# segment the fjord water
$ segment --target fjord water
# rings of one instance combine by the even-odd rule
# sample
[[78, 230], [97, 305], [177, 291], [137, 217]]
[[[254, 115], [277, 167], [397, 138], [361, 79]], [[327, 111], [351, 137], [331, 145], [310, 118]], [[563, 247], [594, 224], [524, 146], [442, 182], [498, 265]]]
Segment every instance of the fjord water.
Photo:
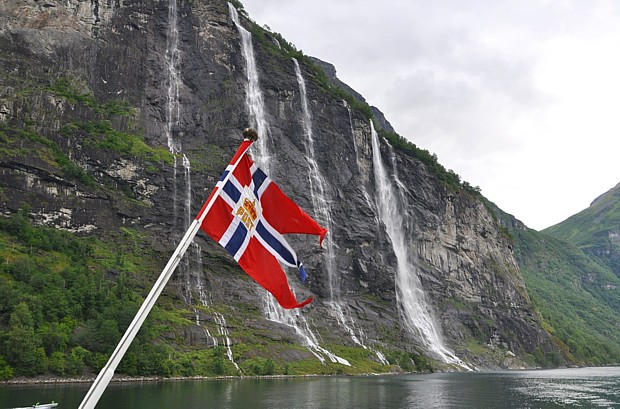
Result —
[[[477, 409], [494, 408], [611, 408], [620, 407], [620, 367], [481, 373], [443, 373], [424, 375], [258, 379], [215, 380], [205, 381], [176, 381], [111, 384], [99, 402], [97, 409], [181, 408], [185, 409], [226, 408], [251, 408], [256, 409], [279, 408], [321, 409], [344, 408], [370, 409], [431, 408]], [[0, 408], [31, 405], [36, 402], [60, 402], [59, 409], [77, 407], [89, 384], [69, 385], [35, 385], [20, 387], [0, 386]]]

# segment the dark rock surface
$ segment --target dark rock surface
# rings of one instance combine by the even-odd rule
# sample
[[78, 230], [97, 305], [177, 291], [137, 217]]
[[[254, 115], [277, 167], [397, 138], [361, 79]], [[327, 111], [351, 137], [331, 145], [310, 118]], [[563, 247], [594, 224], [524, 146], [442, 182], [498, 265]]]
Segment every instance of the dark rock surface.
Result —
[[[163, 160], [101, 148], [79, 124], [107, 120], [117, 132], [142, 135], [148, 146], [166, 152], [170, 75], [168, 63], [169, 1], [126, 0], [109, 2], [3, 0], [0, 6], [0, 68], [4, 74], [0, 79], [0, 122], [7, 130], [0, 157], [1, 209], [6, 216], [28, 202], [31, 216], [37, 223], [95, 235], [124, 226], [140, 229], [151, 236], [164, 261], [172, 252], [184, 229], [183, 198], [178, 193], [187, 186], [182, 167]], [[457, 355], [481, 367], [515, 367], [524, 363], [510, 360], [512, 352], [521, 358], [539, 348], [546, 352], [555, 349], [533, 310], [507, 238], [480, 199], [464, 191], [451, 191], [419, 161], [398, 152], [394, 153], [399, 176], [407, 188], [406, 231], [424, 289], [446, 343]], [[313, 81], [311, 68], [301, 64], [313, 119], [316, 160], [326, 182], [326, 198], [330, 204], [340, 300], [369, 345], [419, 351], [420, 341], [403, 329], [395, 289], [396, 258], [383, 224], [379, 222], [375, 201], [370, 122]], [[245, 105], [245, 74], [239, 34], [229, 16], [225, 0], [178, 2], [178, 20], [181, 82], [179, 89], [180, 117], [172, 126], [172, 138], [191, 162], [192, 216], [196, 213], [239, 143], [240, 131], [250, 123]], [[255, 42], [254, 47], [271, 135], [268, 141], [272, 153], [270, 176], [303, 208], [312, 213], [301, 120], [301, 101], [292, 61]], [[323, 250], [318, 248], [316, 238], [294, 237], [290, 241], [311, 274], [306, 286], [294, 284], [301, 295], [315, 294], [316, 300], [303, 313], [327, 342], [356, 345], [331, 312]], [[204, 277], [213, 304], [261, 305], [261, 290], [246, 278], [217, 245], [202, 235], [198, 240], [204, 255]], [[291, 328], [260, 317], [242, 324], [277, 339], [301, 342]], [[19, 140], [11, 130], [28, 127], [54, 144], [75, 167], [73, 174], [61, 166], [50, 144], [22, 137], [18, 145], [6, 141]], [[99, 106], [50, 89], [61, 79], [69, 82], [73, 94], [86, 95]], [[97, 107], [121, 101], [133, 107], [130, 114], [117, 114]], [[505, 351], [489, 359], [470, 349], [472, 340], [488, 352]], [[176, 278], [170, 287], [181, 295], [193, 290]], [[200, 344], [198, 331], [189, 328], [185, 336]], [[291, 361], [304, 352], [288, 350], [281, 354]], [[387, 145], [383, 144], [385, 162], [392, 157]], [[378, 126], [392, 130], [383, 117]], [[327, 74], [336, 82], [335, 71]]]

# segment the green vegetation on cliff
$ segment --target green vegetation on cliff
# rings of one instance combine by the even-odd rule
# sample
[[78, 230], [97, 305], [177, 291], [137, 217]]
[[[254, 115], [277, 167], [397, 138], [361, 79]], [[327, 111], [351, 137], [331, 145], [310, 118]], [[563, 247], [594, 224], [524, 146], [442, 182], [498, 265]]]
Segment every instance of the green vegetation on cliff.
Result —
[[543, 232], [557, 238], [568, 242], [578, 247], [586, 253], [606, 264], [620, 278], [620, 184], [599, 197], [587, 208], [556, 225], [546, 228]]
[[[102, 367], [141, 303], [138, 292], [141, 287], [135, 272], [153, 268], [153, 261], [147, 254], [133, 255], [126, 247], [131, 240], [116, 240], [114, 247], [94, 237], [76, 237], [71, 233], [49, 228], [33, 227], [23, 211], [7, 219], [0, 219], [0, 293], [3, 301], [0, 307], [0, 354], [14, 376], [33, 376], [49, 372], [61, 376], [75, 376]], [[148, 320], [120, 368], [121, 372], [130, 374], [163, 375], [168, 372], [170, 348], [152, 341], [162, 335], [160, 312], [157, 307], [152, 318]]]
[[[515, 252], [533, 302], [550, 330], [565, 346], [565, 351], [573, 355], [577, 361], [589, 364], [617, 364], [620, 360], [620, 242], [617, 238], [620, 227], [620, 188], [616, 186], [598, 198], [586, 209], [558, 224], [550, 227], [539, 233], [525, 228], [509, 229], [515, 241]], [[506, 220], [509, 215], [503, 214], [502, 218]]]
[[604, 264], [584, 253], [576, 247], [560, 240], [528, 229], [511, 229], [515, 244], [515, 253], [534, 306], [543, 319], [546, 329], [554, 336], [566, 355], [580, 363], [592, 365], [620, 363], [620, 292], [620, 281]]
[[[104, 238], [78, 237], [71, 233], [55, 229], [32, 226], [24, 210], [7, 219], [0, 218], [0, 348], [0, 381], [17, 376], [30, 377], [48, 373], [63, 377], [91, 374], [102, 368], [138, 309], [162, 262], [146, 238], [136, 231], [124, 228]], [[135, 376], [189, 376], [254, 375], [355, 374], [390, 371], [391, 367], [380, 365], [370, 351], [357, 347], [329, 346], [353, 364], [352, 368], [332, 362], [322, 363], [302, 346], [284, 343], [259, 332], [248, 331], [244, 322], [257, 319], [258, 310], [241, 305], [196, 308], [208, 316], [217, 313], [227, 315], [230, 335], [237, 340], [232, 347], [234, 358], [241, 370], [241, 374], [228, 358], [225, 347], [194, 347], [184, 334], [196, 324], [191, 318], [197, 313], [188, 311], [178, 298], [165, 293], [159, 300], [118, 368], [119, 373]], [[419, 355], [385, 351], [391, 363], [410, 371], [432, 369], [431, 364]], [[287, 362], [279, 354], [286, 349], [308, 358]], [[201, 325], [221, 341], [220, 330], [214, 320]]]

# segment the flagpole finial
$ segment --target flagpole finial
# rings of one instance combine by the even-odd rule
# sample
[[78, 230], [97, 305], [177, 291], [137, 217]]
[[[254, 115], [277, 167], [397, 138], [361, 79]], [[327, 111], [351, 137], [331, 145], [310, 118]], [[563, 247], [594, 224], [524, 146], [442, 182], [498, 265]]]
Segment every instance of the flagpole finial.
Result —
[[258, 139], [258, 135], [256, 131], [254, 129], [250, 128], [245, 128], [243, 131], [243, 133], [244, 139], [248, 139], [254, 141], [255, 141]]

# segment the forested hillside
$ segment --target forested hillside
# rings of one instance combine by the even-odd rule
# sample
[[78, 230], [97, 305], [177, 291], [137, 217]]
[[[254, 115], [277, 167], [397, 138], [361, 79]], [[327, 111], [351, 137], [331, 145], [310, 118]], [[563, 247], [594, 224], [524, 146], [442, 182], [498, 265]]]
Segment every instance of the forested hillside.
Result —
[[[548, 234], [549, 229], [539, 232], [529, 229], [516, 219], [490, 204], [509, 233], [513, 238], [515, 246], [515, 255], [537, 313], [542, 317], [544, 326], [555, 338], [556, 342], [568, 359], [584, 365], [617, 364], [620, 360], [620, 280], [604, 260], [591, 254], [587, 247], [581, 248], [567, 240], [561, 240]], [[590, 230], [578, 231], [572, 221], [580, 216], [574, 216], [555, 228], [572, 231], [575, 237], [579, 237], [586, 242], [592, 238]], [[555, 356], [554, 360], [561, 361], [560, 356]], [[599, 229], [608, 230], [599, 225]]]
[[[0, 219], [0, 298], [0, 328], [6, 328], [0, 334], [0, 354], [5, 357], [5, 362], [0, 362], [0, 374], [4, 380], [14, 376], [32, 376], [49, 373], [61, 376], [81, 376], [89, 370], [102, 367], [143, 300], [138, 293], [155, 270], [157, 258], [136, 232], [129, 229], [122, 229], [117, 237], [77, 237], [73, 234], [51, 228], [33, 227], [25, 209], [7, 219]], [[157, 340], [171, 331], [170, 327], [162, 327], [161, 322], [171, 325], [171, 313], [179, 323], [185, 321], [182, 311], [166, 310], [160, 308], [172, 302], [163, 296], [120, 367], [122, 373], [137, 375], [169, 375], [183, 373], [183, 369], [173, 367], [179, 358], [171, 347], [158, 344]], [[213, 369], [213, 374], [224, 374], [223, 366], [219, 371]], [[139, 276], [143, 282], [137, 282]]]
[[620, 278], [620, 185], [617, 185], [594, 200], [589, 207], [558, 224], [542, 230], [547, 234], [573, 244], [607, 265], [616, 275]]

